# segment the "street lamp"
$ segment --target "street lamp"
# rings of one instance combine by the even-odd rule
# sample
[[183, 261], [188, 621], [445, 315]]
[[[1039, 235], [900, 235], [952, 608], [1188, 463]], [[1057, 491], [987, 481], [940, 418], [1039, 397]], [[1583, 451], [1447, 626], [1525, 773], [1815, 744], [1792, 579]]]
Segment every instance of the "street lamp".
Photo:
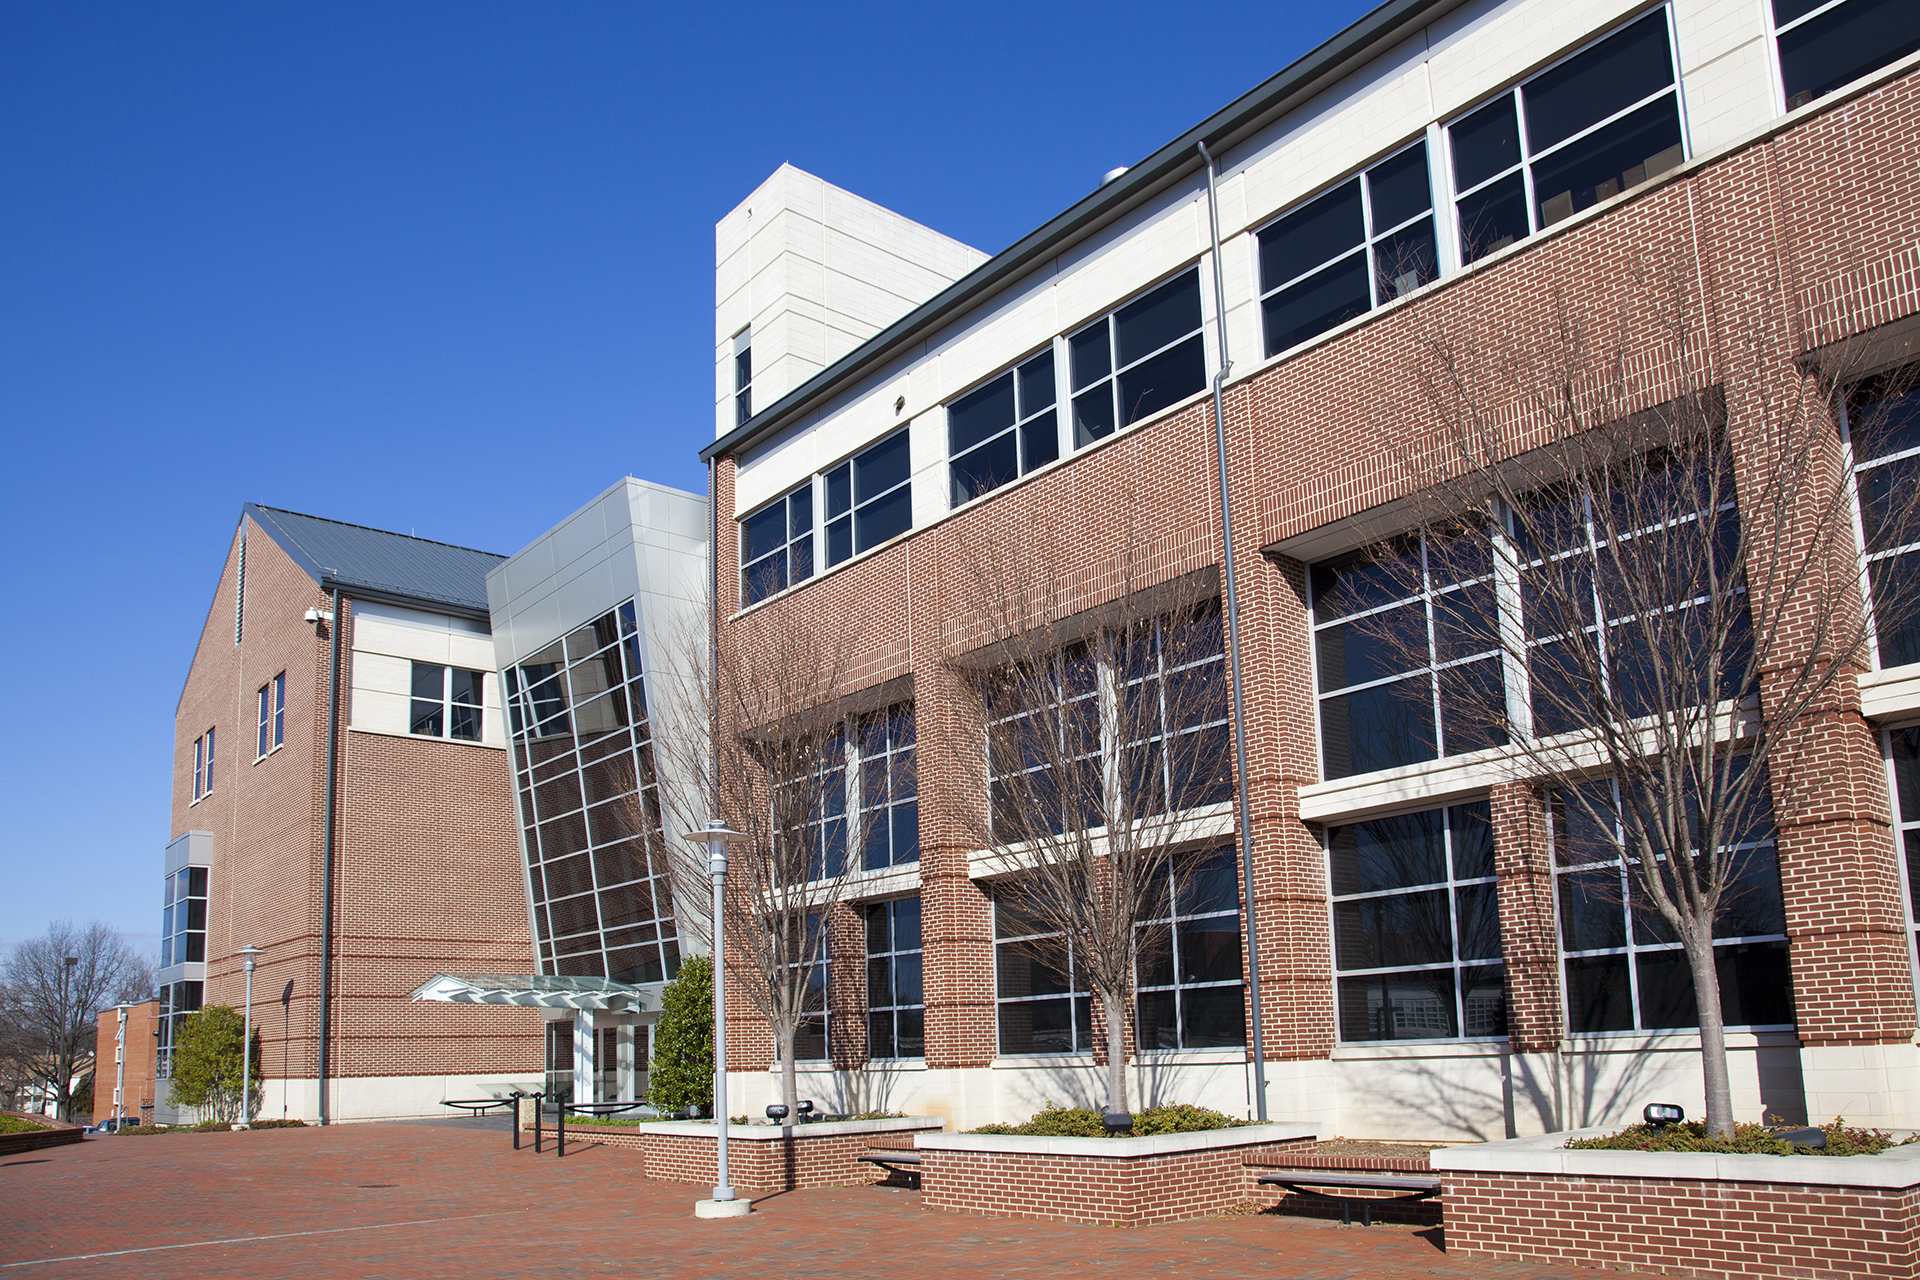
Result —
[[245, 977], [245, 1006], [243, 1020], [243, 1041], [242, 1045], [243, 1083], [241, 1099], [242, 1120], [230, 1127], [236, 1130], [250, 1129], [251, 1110], [250, 1103], [251, 1027], [251, 991], [253, 975], [256, 965], [256, 958], [265, 951], [256, 944], [248, 944], [236, 953], [242, 958]]
[[708, 871], [712, 884], [712, 935], [714, 1006], [714, 1049], [715, 1065], [714, 1108], [717, 1127], [717, 1177], [711, 1200], [696, 1201], [695, 1210], [697, 1218], [723, 1218], [743, 1216], [751, 1212], [751, 1201], [736, 1199], [728, 1168], [728, 1109], [725, 1046], [725, 958], [724, 899], [728, 862], [728, 843], [744, 842], [744, 835], [729, 828], [724, 819], [712, 818], [705, 829], [686, 833], [684, 838], [707, 847]]
[[[56, 1118], [72, 1121], [72, 1101], [71, 1096], [73, 1060], [71, 1056], [62, 1056], [61, 1042], [57, 1040], [54, 1045], [53, 1064], [55, 1070], [62, 1073], [62, 1079], [56, 1083], [54, 1111]], [[69, 1000], [70, 976], [79, 962], [79, 956], [65, 956], [60, 973], [60, 1035], [71, 1044], [73, 1031]], [[58, 1115], [61, 1109], [59, 1099], [66, 1094], [66, 1116]]]
[[124, 1086], [125, 1044], [129, 1009], [135, 1006], [122, 1003], [115, 1006], [118, 1017], [116, 1040], [116, 1082], [113, 1101], [114, 1133], [119, 1133], [124, 1112]]

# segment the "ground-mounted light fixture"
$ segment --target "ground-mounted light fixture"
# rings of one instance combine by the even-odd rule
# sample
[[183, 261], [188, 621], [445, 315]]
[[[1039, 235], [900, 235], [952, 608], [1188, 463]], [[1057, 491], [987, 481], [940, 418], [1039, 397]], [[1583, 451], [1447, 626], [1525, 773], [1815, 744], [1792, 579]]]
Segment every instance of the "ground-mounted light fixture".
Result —
[[1652, 1103], [1643, 1108], [1643, 1118], [1646, 1123], [1656, 1129], [1683, 1122], [1685, 1118], [1684, 1108], [1676, 1104]]
[[777, 1103], [768, 1105], [765, 1109], [765, 1115], [769, 1120], [777, 1122], [785, 1120], [789, 1113], [788, 1107], [784, 1104]]
[[1103, 1113], [1101, 1120], [1102, 1125], [1110, 1137], [1132, 1130], [1134, 1123], [1134, 1117], [1129, 1113], [1109, 1111]]

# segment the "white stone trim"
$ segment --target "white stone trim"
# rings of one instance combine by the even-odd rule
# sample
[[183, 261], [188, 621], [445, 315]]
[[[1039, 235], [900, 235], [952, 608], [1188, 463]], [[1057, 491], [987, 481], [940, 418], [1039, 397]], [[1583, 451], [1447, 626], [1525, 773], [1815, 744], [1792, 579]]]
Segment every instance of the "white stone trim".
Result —
[[1616, 1130], [1593, 1128], [1432, 1151], [1430, 1158], [1434, 1170], [1464, 1173], [1546, 1174], [1579, 1177], [1665, 1179], [1904, 1189], [1920, 1185], [1920, 1152], [1846, 1157], [1742, 1155], [1705, 1153], [1566, 1150], [1568, 1140], [1601, 1136]]
[[947, 1150], [995, 1153], [1128, 1158], [1168, 1155], [1200, 1150], [1235, 1147], [1318, 1138], [1318, 1125], [1297, 1123], [1275, 1123], [1206, 1131], [1128, 1138], [1037, 1137], [989, 1134], [942, 1134], [917, 1136], [915, 1144], [919, 1150]]
[[[861, 1134], [944, 1129], [946, 1122], [944, 1118], [932, 1116], [913, 1116], [871, 1120], [825, 1121], [796, 1125], [753, 1124], [747, 1125], [729, 1124], [728, 1141], [774, 1141], [789, 1137], [816, 1138]], [[717, 1125], [712, 1122], [680, 1121], [661, 1121], [632, 1126], [634, 1133], [711, 1138], [717, 1138]]]

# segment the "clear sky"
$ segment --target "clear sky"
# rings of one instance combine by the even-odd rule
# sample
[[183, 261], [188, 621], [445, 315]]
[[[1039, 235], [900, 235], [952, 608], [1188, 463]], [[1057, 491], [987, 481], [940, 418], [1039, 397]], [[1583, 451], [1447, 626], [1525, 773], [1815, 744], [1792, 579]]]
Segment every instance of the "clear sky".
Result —
[[784, 160], [990, 253], [1081, 198], [1106, 170], [1138, 160], [1366, 12], [1366, 3], [791, 5], [599, 3], [111, 3], [11, 0], [0, 6], [0, 531], [0, 665], [8, 675], [0, 750], [0, 945], [39, 932], [51, 918], [99, 919], [156, 948], [175, 706], [241, 503], [259, 502], [510, 554], [624, 473], [703, 491], [697, 450], [712, 437], [712, 225]]

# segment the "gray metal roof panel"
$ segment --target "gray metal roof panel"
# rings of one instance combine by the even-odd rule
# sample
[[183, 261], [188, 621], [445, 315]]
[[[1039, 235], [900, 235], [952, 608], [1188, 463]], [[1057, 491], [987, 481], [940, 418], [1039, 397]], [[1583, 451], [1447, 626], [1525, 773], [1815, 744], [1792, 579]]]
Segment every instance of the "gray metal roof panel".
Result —
[[489, 618], [485, 582], [487, 572], [505, 560], [505, 556], [416, 537], [249, 503], [242, 510], [325, 590], [337, 586], [349, 596], [401, 604], [418, 604], [444, 612], [485, 620]]

